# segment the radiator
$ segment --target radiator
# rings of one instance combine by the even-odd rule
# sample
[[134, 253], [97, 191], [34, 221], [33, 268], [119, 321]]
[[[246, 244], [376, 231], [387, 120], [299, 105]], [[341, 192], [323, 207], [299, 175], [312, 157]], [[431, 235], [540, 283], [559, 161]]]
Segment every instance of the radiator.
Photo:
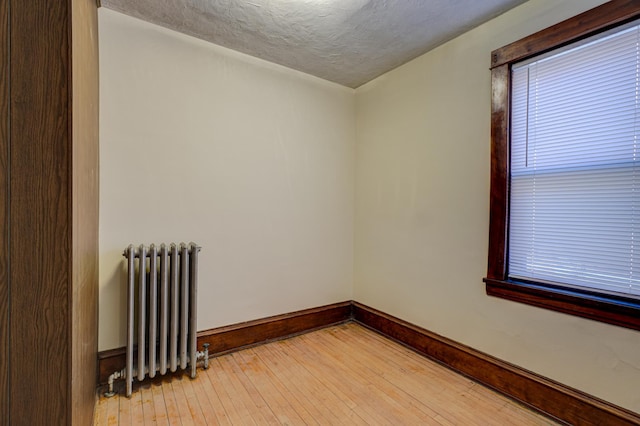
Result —
[[164, 243], [158, 247], [152, 244], [148, 247], [141, 245], [137, 247], [131, 245], [122, 253], [127, 262], [127, 330], [126, 365], [124, 370], [114, 372], [109, 378], [109, 388], [105, 395], [114, 396], [113, 381], [119, 378], [125, 378], [127, 398], [131, 395], [134, 378], [140, 380], [178, 371], [188, 371], [192, 378], [196, 378], [196, 367], [198, 359], [204, 359], [204, 367], [208, 368], [208, 343], [202, 352], [197, 351], [197, 302], [198, 254], [201, 248], [194, 243], [177, 245], [173, 243], [167, 247]]

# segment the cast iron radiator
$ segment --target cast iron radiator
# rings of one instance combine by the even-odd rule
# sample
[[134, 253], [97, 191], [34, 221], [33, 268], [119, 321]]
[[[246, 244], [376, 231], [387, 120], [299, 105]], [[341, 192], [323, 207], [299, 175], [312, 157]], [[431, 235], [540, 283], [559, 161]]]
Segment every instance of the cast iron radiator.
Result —
[[208, 347], [206, 343], [202, 352], [197, 351], [197, 302], [198, 254], [201, 248], [194, 243], [177, 245], [172, 243], [167, 248], [166, 244], [134, 247], [130, 244], [123, 254], [127, 261], [127, 331], [126, 366], [124, 370], [114, 372], [109, 378], [109, 391], [104, 395], [113, 396], [113, 380], [124, 377], [126, 381], [126, 397], [131, 395], [133, 381], [135, 377], [140, 381], [170, 372], [189, 369], [191, 378], [195, 378], [197, 361], [204, 358], [204, 368], [208, 367]]

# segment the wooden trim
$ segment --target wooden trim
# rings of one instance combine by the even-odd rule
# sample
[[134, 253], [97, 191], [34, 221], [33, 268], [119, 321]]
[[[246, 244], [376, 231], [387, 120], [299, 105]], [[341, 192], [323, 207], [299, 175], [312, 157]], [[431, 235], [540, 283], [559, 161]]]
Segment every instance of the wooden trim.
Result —
[[574, 315], [636, 330], [640, 330], [640, 301], [621, 298], [603, 298], [602, 296], [563, 289], [558, 289], [532, 284], [490, 279], [485, 279], [487, 294], [493, 296]]
[[502, 277], [506, 272], [507, 246], [506, 237], [507, 233], [509, 204], [509, 138], [510, 74], [508, 65], [505, 65], [492, 69], [492, 108], [491, 131], [491, 162], [490, 185], [490, 219], [488, 277]]
[[511, 79], [509, 70], [512, 63], [570, 43], [640, 17], [640, 1], [614, 0], [492, 52], [492, 105], [490, 221], [487, 275], [485, 281], [487, 294], [493, 296], [632, 329], [640, 330], [640, 301], [625, 301], [623, 297], [601, 293], [595, 296], [582, 291], [558, 290], [554, 286], [543, 283], [522, 283], [509, 280], [507, 271], [509, 218], [510, 142], [509, 132]]
[[72, 232], [70, 311], [68, 322], [71, 337], [70, 348], [70, 398], [68, 407], [71, 425], [90, 425], [94, 416], [98, 344], [99, 240], [99, 113], [98, 18], [95, 0], [72, 0], [70, 16], [71, 46], [71, 69], [70, 76], [71, 98], [72, 166]]
[[[200, 349], [204, 343], [210, 343], [209, 352], [213, 355], [220, 355], [270, 341], [282, 339], [348, 321], [351, 319], [352, 302], [347, 301], [324, 306], [231, 325], [198, 332], [198, 345]], [[123, 369], [126, 363], [125, 359], [126, 347], [98, 352], [98, 383], [105, 384], [109, 375], [115, 371]]]
[[0, 144], [0, 326], [0, 424], [90, 424], [95, 405], [98, 289], [98, 62], [97, 13], [94, 0], [34, 1], [2, 1], [0, 5]]
[[519, 61], [571, 42], [577, 41], [599, 32], [623, 23], [631, 21], [640, 17], [640, 5], [637, 0], [613, 0], [590, 10], [503, 47], [492, 52], [491, 63], [492, 68]]
[[71, 6], [69, 1], [36, 0], [32, 1], [11, 1], [9, 5], [10, 60], [9, 73], [10, 120], [9, 137], [10, 145], [9, 250], [9, 398], [10, 424], [70, 424], [72, 373], [70, 346], [75, 337], [72, 329], [70, 304], [72, 263], [71, 255], [73, 227], [71, 209], [75, 195], [71, 192], [72, 156], [71, 147], [70, 28]]
[[198, 342], [210, 344], [209, 351], [215, 354], [221, 354], [273, 340], [281, 339], [347, 321], [351, 319], [351, 301], [339, 303], [262, 319], [209, 330], [198, 333]]
[[[123, 369], [126, 365], [126, 346], [98, 352], [97, 360], [98, 368], [98, 378], [97, 383], [100, 385], [106, 384], [110, 375], [115, 372]], [[134, 354], [134, 359], [136, 358]]]
[[9, 210], [9, 190], [10, 174], [9, 165], [10, 153], [9, 130], [10, 115], [9, 104], [9, 10], [7, 1], [0, 1], [0, 74], [2, 81], [0, 81], [0, 216], [0, 265], [0, 424], [9, 424], [10, 389], [9, 378], [9, 293], [10, 284], [9, 279], [9, 227], [10, 221]]
[[442, 364], [531, 408], [551, 417], [571, 424], [592, 425], [600, 424], [615, 425], [640, 425], [640, 415], [536, 374], [481, 352], [354, 301], [353, 306], [354, 320]]

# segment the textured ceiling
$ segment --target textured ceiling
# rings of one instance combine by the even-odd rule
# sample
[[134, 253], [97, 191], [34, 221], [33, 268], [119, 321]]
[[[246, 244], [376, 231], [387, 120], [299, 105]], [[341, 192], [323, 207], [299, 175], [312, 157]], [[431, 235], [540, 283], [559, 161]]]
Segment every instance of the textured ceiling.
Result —
[[357, 87], [525, 1], [521, 0], [101, 0], [102, 6], [241, 52], [353, 88]]

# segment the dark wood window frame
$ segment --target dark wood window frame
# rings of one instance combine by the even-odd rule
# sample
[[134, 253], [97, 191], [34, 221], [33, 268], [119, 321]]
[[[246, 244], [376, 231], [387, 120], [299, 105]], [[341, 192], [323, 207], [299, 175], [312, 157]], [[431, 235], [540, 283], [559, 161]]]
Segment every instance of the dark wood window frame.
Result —
[[492, 52], [491, 63], [492, 87], [490, 225], [488, 271], [485, 280], [487, 294], [502, 298], [633, 329], [640, 330], [640, 300], [619, 295], [580, 289], [572, 289], [531, 281], [516, 281], [508, 278], [509, 184], [510, 177], [509, 162], [509, 141], [511, 70], [512, 64], [599, 33], [640, 18], [640, 0], [614, 0]]

